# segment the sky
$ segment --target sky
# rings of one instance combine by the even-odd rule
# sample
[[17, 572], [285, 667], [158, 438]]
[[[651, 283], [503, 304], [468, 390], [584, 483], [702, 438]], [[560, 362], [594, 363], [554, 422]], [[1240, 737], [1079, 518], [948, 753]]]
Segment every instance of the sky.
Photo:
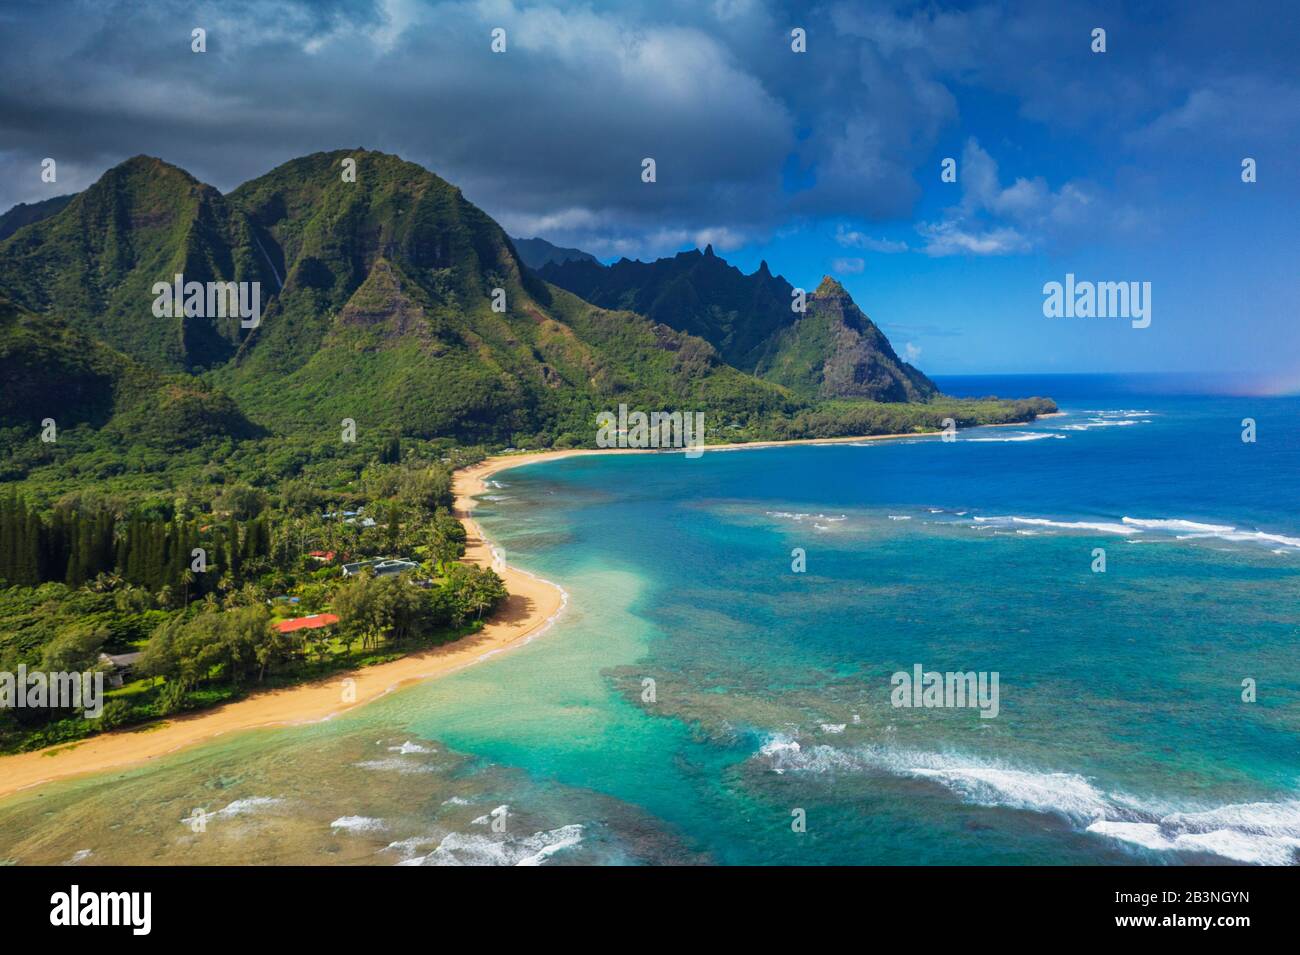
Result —
[[[357, 146], [397, 153], [452, 182], [515, 236], [538, 236], [600, 256], [649, 259], [707, 245], [748, 273], [764, 261], [795, 285], [811, 289], [827, 274], [837, 278], [905, 355], [930, 374], [1154, 371], [1241, 376], [1263, 393], [1300, 389], [1296, 294], [1300, 260], [1300, 3], [1054, 3], [781, 3], [762, 0], [653, 0], [616, 3], [396, 0], [232, 0], [218, 2], [0, 3], [0, 209], [85, 188], [112, 166], [136, 154], [159, 155], [225, 192], [297, 155]], [[1076, 281], [1150, 283], [1150, 325], [1136, 329], [1128, 319], [1044, 316], [1044, 285]], [[41, 181], [43, 158], [57, 160], [57, 183]], [[206, 30], [206, 53], [192, 52], [192, 29]], [[655, 182], [642, 182], [643, 159], [655, 159]], [[1255, 160], [1256, 182], [1242, 182], [1246, 158]], [[955, 160], [956, 182], [940, 176], [945, 159]], [[505, 30], [505, 52], [491, 49], [495, 29]], [[793, 50], [795, 28], [804, 31], [806, 51]], [[1094, 52], [1096, 29], [1105, 30], [1105, 52]]]

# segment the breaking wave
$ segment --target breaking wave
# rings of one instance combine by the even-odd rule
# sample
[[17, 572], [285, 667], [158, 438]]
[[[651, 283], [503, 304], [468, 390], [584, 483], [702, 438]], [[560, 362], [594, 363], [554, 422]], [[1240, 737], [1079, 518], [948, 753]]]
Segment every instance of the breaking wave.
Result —
[[[431, 853], [408, 857], [396, 864], [404, 866], [540, 866], [557, 853], [576, 846], [582, 842], [583, 828], [582, 824], [570, 824], [553, 829], [537, 832], [521, 838], [511, 836], [495, 839], [479, 834], [451, 833], [441, 838]], [[435, 839], [421, 840], [416, 839], [391, 844], [388, 849], [407, 850], [421, 844], [432, 844]]]
[[1300, 861], [1300, 799], [1223, 805], [1211, 808], [1175, 808], [1169, 804], [1106, 791], [1078, 773], [1033, 771], [995, 761], [963, 756], [875, 746], [846, 750], [823, 744], [804, 746], [790, 736], [777, 734], [767, 738], [757, 755], [777, 773], [885, 772], [891, 775], [933, 781], [970, 804], [1055, 815], [1079, 830], [1154, 851], [1201, 852], [1236, 861], [1264, 865], [1293, 865]]

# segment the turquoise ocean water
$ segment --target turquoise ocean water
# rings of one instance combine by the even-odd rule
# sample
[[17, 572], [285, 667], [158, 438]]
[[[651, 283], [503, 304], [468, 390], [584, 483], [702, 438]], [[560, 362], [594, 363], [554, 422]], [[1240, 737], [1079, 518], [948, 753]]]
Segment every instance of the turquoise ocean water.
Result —
[[[182, 752], [145, 768], [43, 787], [0, 803], [0, 858], [15, 862], [146, 862], [465, 863], [1294, 864], [1300, 851], [1300, 475], [1299, 399], [1178, 396], [1133, 380], [942, 380], [949, 392], [1052, 394], [1067, 413], [1029, 426], [971, 430], [950, 444], [931, 438], [817, 447], [568, 459], [499, 473], [477, 515], [510, 562], [563, 585], [569, 602], [561, 621], [530, 644], [440, 681], [402, 691], [323, 725], [251, 732]], [[973, 708], [899, 708], [891, 704], [891, 674], [923, 670], [999, 673], [998, 716], [986, 720]], [[1243, 418], [1256, 420], [1257, 441], [1241, 441]], [[806, 570], [792, 571], [793, 550], [802, 549]]]

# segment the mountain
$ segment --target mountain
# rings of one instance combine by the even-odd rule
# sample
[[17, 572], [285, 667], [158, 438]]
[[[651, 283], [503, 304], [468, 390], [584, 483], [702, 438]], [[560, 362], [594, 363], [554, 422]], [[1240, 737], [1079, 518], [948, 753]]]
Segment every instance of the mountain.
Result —
[[[486, 442], [569, 439], [589, 441], [595, 412], [629, 400], [664, 409], [707, 401], [743, 416], [783, 407], [789, 399], [781, 390], [727, 367], [708, 344], [635, 315], [599, 309], [537, 279], [521, 262], [505, 231], [450, 184], [418, 165], [378, 152], [345, 150], [296, 159], [236, 189], [228, 198], [263, 241], [284, 283], [234, 360], [214, 375], [254, 417], [279, 428], [337, 429], [343, 417], [365, 427]], [[356, 159], [356, 182], [342, 181], [342, 160]]]
[[23, 226], [46, 219], [60, 211], [73, 199], [74, 194], [68, 194], [29, 204], [19, 203], [7, 212], [0, 216], [0, 242], [7, 238]]
[[939, 389], [917, 369], [900, 358], [879, 328], [866, 317], [839, 283], [827, 275], [808, 299], [805, 313], [775, 336], [775, 347], [755, 371], [766, 379], [781, 383], [797, 393], [826, 398], [865, 398], [886, 402], [920, 402], [936, 397]]
[[709, 341], [728, 364], [784, 386], [805, 399], [862, 398], [888, 402], [925, 401], [937, 395], [939, 390], [919, 371], [899, 357], [878, 327], [865, 316], [839, 284], [828, 278], [806, 300], [805, 313], [792, 310], [794, 288], [784, 279], [771, 273], [765, 261], [749, 276], [714, 254], [711, 245], [702, 252], [694, 250], [648, 263], [624, 259], [608, 267], [586, 262], [555, 263], [539, 270], [543, 278], [603, 307], [627, 309]]
[[[159, 159], [138, 156], [112, 169], [57, 213], [19, 230], [0, 245], [0, 291], [25, 311], [59, 316], [72, 330], [107, 345], [153, 371], [201, 373], [236, 399], [254, 420], [279, 430], [337, 435], [341, 420], [351, 417], [360, 428], [481, 442], [590, 442], [595, 414], [625, 401], [653, 408], [703, 407], [739, 422], [790, 408], [789, 394], [727, 366], [707, 343], [638, 316], [597, 308], [541, 281], [523, 265], [505, 232], [456, 188], [419, 166], [385, 154], [358, 149], [313, 154], [287, 163], [225, 195]], [[261, 326], [244, 330], [237, 318], [155, 317], [153, 286], [180, 273], [187, 282], [260, 282], [262, 298]], [[355, 182], [340, 175], [345, 158], [357, 163]]]
[[[351, 148], [296, 158], [224, 195], [163, 160], [138, 156], [112, 169], [58, 211], [0, 241], [0, 292], [8, 308], [5, 421], [27, 428], [46, 416], [102, 428], [110, 442], [130, 425], [155, 446], [263, 433], [290, 436], [315, 449], [338, 443], [346, 418], [364, 435], [401, 435], [466, 444], [567, 447], [594, 443], [596, 413], [618, 409], [704, 411], [709, 433], [737, 439], [932, 429], [948, 414], [965, 423], [1011, 418], [1049, 405], [941, 403], [929, 379], [898, 358], [883, 335], [838, 286], [828, 280], [809, 299], [804, 315], [790, 311], [791, 287], [765, 267], [747, 277], [706, 250], [654, 263], [571, 261], [531, 270], [501, 227], [448, 182], [416, 164], [379, 152]], [[189, 282], [259, 283], [261, 323], [245, 329], [236, 317], [155, 317], [154, 285], [179, 275]]]
[[17, 428], [26, 433], [40, 430], [43, 419], [53, 419], [58, 433], [81, 424], [103, 430], [120, 442], [170, 449], [195, 446], [213, 437], [250, 438], [261, 432], [245, 418], [231, 399], [187, 375], [168, 375], [153, 371], [77, 330], [50, 313], [33, 313], [0, 296], [0, 379], [5, 383], [0, 395], [0, 428]]
[[140, 155], [111, 169], [91, 187], [73, 197], [62, 210], [15, 232], [0, 244], [0, 288], [17, 304], [33, 311], [51, 311], [65, 318], [72, 327], [98, 338], [143, 363], [160, 370], [197, 370], [220, 364], [232, 358], [244, 334], [238, 319], [158, 318], [153, 315], [153, 284], [183, 274], [186, 281], [261, 281], [263, 290], [275, 288], [273, 275], [244, 216], [216, 190], [164, 161]]
[[560, 247], [540, 238], [513, 238], [512, 240], [519, 258], [530, 268], [537, 270], [550, 263], [562, 263], [572, 261], [598, 262], [595, 257], [578, 249]]

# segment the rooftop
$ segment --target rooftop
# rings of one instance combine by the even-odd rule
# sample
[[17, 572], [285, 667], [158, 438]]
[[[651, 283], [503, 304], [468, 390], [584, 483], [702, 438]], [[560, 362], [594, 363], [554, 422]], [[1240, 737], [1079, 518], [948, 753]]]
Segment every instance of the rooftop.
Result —
[[303, 629], [316, 629], [338, 623], [340, 618], [336, 614], [326, 613], [320, 613], [303, 617], [280, 621], [275, 624], [277, 630], [281, 633], [288, 633]]

